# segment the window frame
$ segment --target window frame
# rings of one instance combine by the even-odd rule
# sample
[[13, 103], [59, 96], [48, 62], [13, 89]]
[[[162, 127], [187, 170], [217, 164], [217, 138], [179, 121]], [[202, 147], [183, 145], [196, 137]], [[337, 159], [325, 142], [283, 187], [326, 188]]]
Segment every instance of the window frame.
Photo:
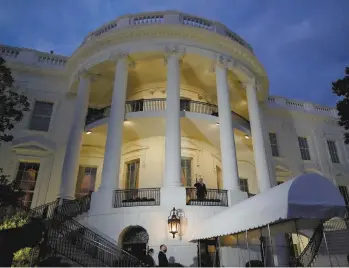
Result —
[[[37, 191], [37, 186], [39, 175], [41, 169], [41, 165], [40, 161], [38, 161], [31, 159], [25, 159], [21, 160], [18, 160], [16, 167], [15, 173], [13, 181], [19, 184], [19, 187], [22, 181], [23, 175], [24, 177], [24, 171], [26, 170], [23, 170], [20, 181], [18, 178], [20, 169], [19, 171], [19, 169], [21, 164], [27, 164], [34, 165], [38, 165], [38, 169], [36, 173], [34, 186], [32, 190], [28, 190], [22, 189], [26, 194], [25, 195], [26, 197], [27, 193], [32, 194], [30, 202], [26, 202], [30, 204], [30, 205], [26, 207], [31, 208], [37, 196], [36, 197]], [[24, 204], [24, 199], [23, 201], [23, 205], [26, 206], [26, 204]], [[24, 180], [24, 182], [28, 181], [29, 180]]]
[[[124, 173], [124, 179], [125, 177], [124, 184], [124, 189], [139, 189], [140, 177], [141, 165], [141, 161], [140, 157], [137, 157], [125, 162]], [[137, 187], [133, 188], [128, 188], [128, 165], [133, 164], [131, 163], [135, 163], [138, 162], [138, 172], [135, 185]]]
[[[77, 178], [75, 190], [75, 197], [78, 198], [83, 196], [85, 194], [82, 192], [77, 192], [79, 179], [79, 172], [81, 168], [90, 169], [95, 169], [96, 171], [96, 172], [94, 180], [93, 191], [97, 190], [96, 189], [96, 185], [98, 170], [98, 166], [89, 165], [85, 165], [79, 164]], [[90, 172], [89, 174], [91, 174]], [[87, 192], [86, 194], [88, 194]], [[81, 189], [81, 186], [80, 187]]]
[[[278, 141], [277, 137], [277, 133], [275, 132], [270, 132], [268, 133], [270, 148], [271, 148], [271, 152], [273, 157], [280, 157], [280, 153]], [[272, 143], [272, 139], [275, 139], [275, 143]], [[274, 137], [271, 136], [275, 135], [274, 136]], [[276, 152], [276, 154], [273, 153]]]
[[[30, 131], [48, 133], [46, 132], [50, 132], [52, 123], [52, 119], [55, 111], [55, 102], [47, 100], [43, 100], [35, 99], [33, 102], [31, 109], [31, 112], [29, 120], [27, 129]], [[35, 108], [37, 103], [51, 104], [52, 105], [51, 116], [39, 115], [34, 114]], [[32, 126], [33, 119], [34, 117], [39, 118], [49, 118], [49, 122], [47, 128], [47, 130], [41, 130], [33, 129]]]
[[299, 150], [300, 150], [301, 159], [304, 161], [311, 161], [312, 157], [311, 155], [310, 148], [308, 140], [308, 137], [302, 136], [298, 136], [297, 138]]
[[185, 187], [193, 187], [193, 157], [187, 156], [181, 156], [181, 175], [182, 173], [183, 168], [182, 165], [182, 161], [185, 160], [189, 160], [190, 162], [190, 183], [188, 186], [188, 178], [184, 178], [186, 179], [186, 185], [182, 185]]
[[[341, 164], [341, 161], [336, 141], [334, 140], [326, 139], [328, 153], [332, 164]], [[333, 144], [334, 151], [331, 151], [330, 146], [330, 144]], [[333, 156], [332, 153], [335, 153]]]
[[246, 178], [239, 178], [239, 185], [240, 191], [244, 192], [249, 193], [249, 188], [248, 179]]

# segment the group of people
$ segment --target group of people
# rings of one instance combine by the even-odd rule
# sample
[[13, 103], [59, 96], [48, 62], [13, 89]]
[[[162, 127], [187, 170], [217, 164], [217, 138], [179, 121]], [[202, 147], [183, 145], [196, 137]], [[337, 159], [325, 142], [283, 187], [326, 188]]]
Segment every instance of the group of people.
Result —
[[[161, 267], [167, 267], [169, 266], [169, 262], [166, 255], [167, 251], [167, 246], [163, 244], [163, 245], [160, 246], [160, 250], [158, 254], [158, 266]], [[149, 267], [155, 267], [155, 261], [153, 257], [154, 253], [154, 249], [153, 248], [149, 248], [151, 249], [148, 249], [147, 253], [143, 261], [146, 266]]]

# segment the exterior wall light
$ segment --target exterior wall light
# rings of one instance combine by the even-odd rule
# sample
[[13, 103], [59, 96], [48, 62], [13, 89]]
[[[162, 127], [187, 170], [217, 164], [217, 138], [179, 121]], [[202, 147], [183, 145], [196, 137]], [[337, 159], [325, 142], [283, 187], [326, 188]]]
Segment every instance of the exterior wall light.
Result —
[[174, 208], [173, 208], [170, 213], [170, 216], [168, 218], [168, 222], [169, 234], [170, 232], [173, 236], [174, 239], [175, 237], [175, 235], [179, 232], [180, 224], [180, 219], [178, 215], [178, 210], [177, 210]]
[[247, 135], [243, 136], [246, 138], [244, 139], [249, 139], [251, 138]]
[[216, 122], [216, 125], [219, 126], [219, 122]]
[[87, 131], [86, 134], [89, 135], [93, 132], [90, 131]]

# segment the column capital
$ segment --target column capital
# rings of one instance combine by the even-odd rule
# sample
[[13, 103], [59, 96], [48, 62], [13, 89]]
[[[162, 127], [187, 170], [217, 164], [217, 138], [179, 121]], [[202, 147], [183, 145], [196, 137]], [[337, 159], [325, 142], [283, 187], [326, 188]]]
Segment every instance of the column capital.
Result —
[[92, 82], [96, 81], [96, 80], [98, 76], [99, 75], [94, 74], [89, 72], [87, 68], [83, 67], [80, 67], [76, 73], [75, 76], [78, 81], [82, 80], [81, 79], [81, 78], [85, 78], [90, 80]]
[[253, 88], [257, 91], [260, 91], [261, 89], [261, 84], [257, 81], [255, 77], [251, 77], [253, 78], [250, 78], [244, 82], [243, 83], [246, 90], [248, 86], [249, 87]]
[[181, 47], [177, 46], [166, 46], [165, 49], [165, 55], [164, 62], [166, 66], [168, 57], [173, 56], [177, 57], [179, 60], [180, 65], [182, 61], [182, 59], [185, 53], [185, 49]]
[[126, 58], [128, 61], [129, 55], [130, 54], [123, 52], [122, 52], [118, 51], [120, 52], [111, 52], [108, 58], [111, 61], [115, 63], [120, 60]]
[[217, 65], [223, 68], [228, 68], [234, 66], [235, 63], [232, 57], [226, 55], [220, 54], [218, 54], [216, 58], [216, 65]]

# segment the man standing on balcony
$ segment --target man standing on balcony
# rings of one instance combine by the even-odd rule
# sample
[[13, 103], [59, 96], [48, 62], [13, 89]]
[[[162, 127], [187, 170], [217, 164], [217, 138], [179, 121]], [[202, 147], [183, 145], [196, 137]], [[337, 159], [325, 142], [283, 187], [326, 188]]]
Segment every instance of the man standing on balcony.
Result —
[[194, 186], [196, 189], [197, 200], [198, 199], [200, 201], [204, 200], [207, 194], [207, 191], [206, 186], [203, 182], [203, 178], [199, 178], [199, 181], [196, 180], [196, 184], [195, 182]]

